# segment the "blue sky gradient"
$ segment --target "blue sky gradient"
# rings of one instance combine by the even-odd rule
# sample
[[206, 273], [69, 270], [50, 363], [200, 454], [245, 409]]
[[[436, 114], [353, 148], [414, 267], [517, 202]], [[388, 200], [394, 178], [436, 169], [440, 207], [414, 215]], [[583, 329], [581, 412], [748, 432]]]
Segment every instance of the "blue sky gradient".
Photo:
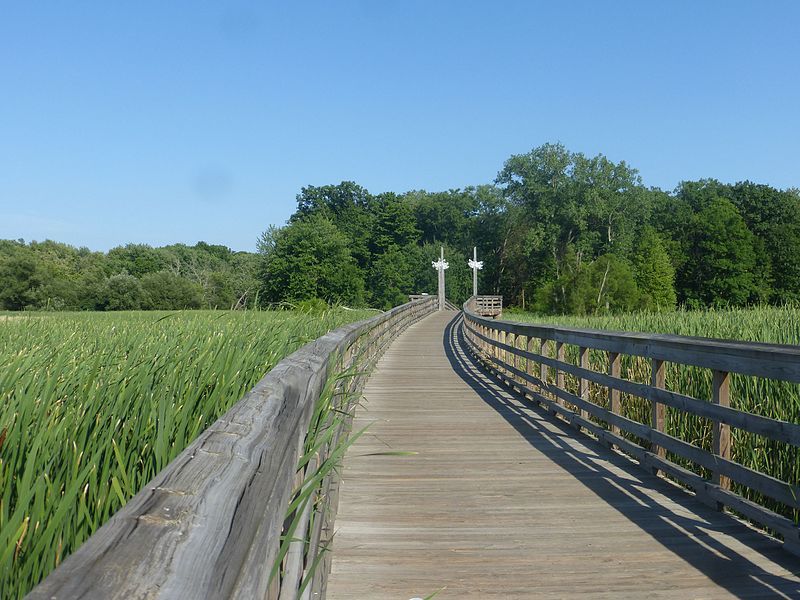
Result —
[[19, 2], [0, 2], [0, 238], [53, 239], [101, 250], [130, 241], [154, 244], [205, 241], [251, 251], [260, 232], [289, 218], [300, 187], [354, 180], [372, 191], [439, 190], [491, 182], [509, 155], [558, 140], [572, 150], [624, 160], [639, 169], [646, 184], [672, 190], [680, 180], [713, 177], [729, 182], [747, 179], [786, 188], [800, 185], [800, 3], [715, 1], [627, 2], [314, 2], [270, 4], [259, 2]]

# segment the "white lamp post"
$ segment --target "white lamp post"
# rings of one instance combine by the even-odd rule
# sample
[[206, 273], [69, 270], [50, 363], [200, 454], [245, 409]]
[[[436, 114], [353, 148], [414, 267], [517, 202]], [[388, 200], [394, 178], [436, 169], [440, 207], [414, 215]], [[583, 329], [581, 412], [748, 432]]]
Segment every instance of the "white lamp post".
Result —
[[444, 310], [445, 298], [445, 282], [444, 271], [449, 267], [449, 263], [444, 260], [443, 247], [441, 247], [441, 255], [439, 261], [432, 261], [432, 267], [438, 270], [438, 308], [440, 311]]
[[469, 267], [473, 270], [473, 296], [478, 296], [477, 274], [478, 270], [481, 270], [483, 266], [483, 261], [477, 261], [477, 251], [475, 246], [473, 249], [473, 259], [469, 260], [468, 263]]

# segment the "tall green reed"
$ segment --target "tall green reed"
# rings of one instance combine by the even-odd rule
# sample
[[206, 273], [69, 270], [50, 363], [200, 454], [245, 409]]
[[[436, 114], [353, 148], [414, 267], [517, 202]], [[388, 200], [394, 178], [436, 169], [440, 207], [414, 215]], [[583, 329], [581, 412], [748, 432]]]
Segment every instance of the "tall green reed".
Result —
[[200, 433], [231, 406], [285, 355], [339, 325], [370, 315], [361, 311], [331, 311], [314, 315], [291, 312], [204, 312], [176, 313], [67, 313], [30, 316], [0, 321], [0, 589], [2, 598], [20, 598], [62, 561]]

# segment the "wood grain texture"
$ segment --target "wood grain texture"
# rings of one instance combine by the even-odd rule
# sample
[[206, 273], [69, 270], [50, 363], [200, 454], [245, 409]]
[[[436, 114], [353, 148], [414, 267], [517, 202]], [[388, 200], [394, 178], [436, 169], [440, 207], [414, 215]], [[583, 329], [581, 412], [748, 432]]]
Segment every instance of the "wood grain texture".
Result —
[[[371, 426], [349, 451], [344, 465], [328, 599], [404, 599], [422, 597], [442, 588], [438, 598], [653, 598], [800, 597], [800, 561], [782, 551], [779, 544], [737, 520], [705, 506], [687, 492], [634, 466], [631, 462], [513, 394], [476, 365], [448, 324], [454, 315], [437, 313], [410, 327], [386, 352], [364, 390], [365, 402], [353, 427]], [[410, 456], [377, 455], [387, 451], [412, 451]]]
[[[716, 455], [729, 460], [731, 456], [731, 434], [729, 426], [717, 422], [712, 423], [713, 451]], [[712, 402], [716, 405], [725, 407], [729, 407], [730, 403], [730, 378], [728, 373], [717, 371], [713, 371], [712, 392]], [[713, 474], [713, 481], [724, 489], [730, 489], [730, 479], [716, 471]]]

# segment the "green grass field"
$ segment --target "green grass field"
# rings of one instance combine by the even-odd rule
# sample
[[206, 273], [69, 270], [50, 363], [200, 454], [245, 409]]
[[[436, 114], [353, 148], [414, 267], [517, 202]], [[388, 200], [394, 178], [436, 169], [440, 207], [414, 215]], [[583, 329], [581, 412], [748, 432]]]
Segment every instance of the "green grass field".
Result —
[[[504, 320], [618, 331], [662, 333], [739, 340], [800, 345], [800, 307], [766, 308], [705, 311], [681, 311], [652, 314], [627, 314], [597, 317], [557, 316], [541, 316], [513, 310], [503, 315]], [[744, 411], [800, 424], [800, 385], [732, 374], [731, 379], [731, 406]], [[733, 429], [732, 459], [792, 484], [800, 484], [800, 449], [739, 430]], [[701, 399], [711, 399], [712, 383], [711, 370], [667, 363], [666, 371], [666, 388]], [[711, 421], [667, 407], [667, 433], [707, 449], [712, 447]], [[622, 378], [643, 383], [650, 383], [650, 361], [637, 357], [623, 356], [621, 363]], [[649, 425], [651, 407], [648, 401], [622, 394], [622, 415]], [[798, 521], [797, 512], [735, 485], [734, 489], [748, 497]], [[609, 360], [604, 352], [590, 350], [591, 369], [606, 372]], [[590, 395], [593, 402], [608, 408], [607, 390], [598, 385], [590, 384]], [[707, 476], [703, 471], [677, 456], [669, 456], [672, 460]], [[578, 381], [567, 375], [566, 383], [571, 392], [578, 393]], [[577, 348], [570, 347], [566, 359], [577, 365]]]
[[211, 423], [222, 414], [282, 358], [305, 343], [345, 323], [372, 316], [375, 312], [334, 310], [319, 314], [284, 312], [76, 313], [0, 314], [0, 566], [1, 598], [20, 598], [77, 547]]

